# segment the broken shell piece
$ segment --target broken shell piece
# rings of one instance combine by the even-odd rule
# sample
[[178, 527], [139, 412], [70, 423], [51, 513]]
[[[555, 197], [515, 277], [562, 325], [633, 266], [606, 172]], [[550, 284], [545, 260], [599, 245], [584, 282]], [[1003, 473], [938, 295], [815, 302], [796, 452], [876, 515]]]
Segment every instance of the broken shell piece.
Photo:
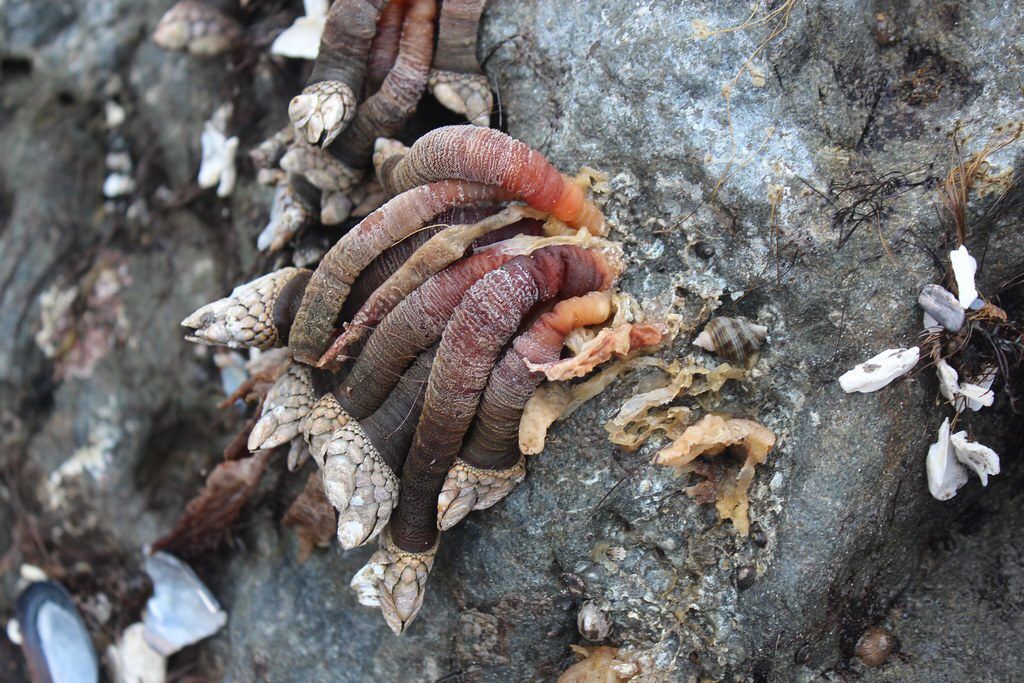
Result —
[[314, 223], [316, 219], [315, 213], [299, 195], [290, 183], [285, 182], [277, 186], [272, 202], [269, 222], [257, 239], [257, 248], [261, 251], [273, 253], [284, 247], [287, 242], [304, 228]]
[[279, 377], [267, 393], [260, 418], [250, 433], [247, 446], [250, 451], [273, 448], [282, 445], [298, 436], [303, 421], [309, 413], [314, 400], [314, 390], [308, 368], [297, 364], [292, 364], [286, 373]]
[[[935, 284], [927, 284], [921, 291], [918, 298], [918, 302], [927, 316], [950, 332], [957, 332], [963, 325], [965, 318], [965, 313], [954, 295], [944, 288]], [[926, 321], [925, 328], [932, 327]]]
[[15, 610], [15, 617], [19, 625], [22, 649], [26, 658], [32, 681], [49, 682], [72, 681], [86, 683], [96, 683], [99, 679], [99, 665], [91, 638], [73, 600], [64, 587], [54, 581], [44, 581], [31, 584], [18, 598]]
[[959, 303], [962, 309], [968, 309], [978, 298], [978, 292], [975, 285], [975, 276], [977, 268], [977, 262], [969, 253], [964, 245], [960, 245], [958, 249], [950, 252], [949, 256], [957, 287]]
[[520, 483], [526, 478], [525, 459], [521, 455], [519, 461], [510, 468], [499, 470], [477, 468], [467, 463], [460, 458], [456, 460], [448, 474], [438, 498], [438, 507], [437, 527], [443, 531], [452, 528], [472, 511], [489, 508], [504, 498]]
[[968, 479], [967, 471], [956, 458], [950, 442], [950, 420], [946, 418], [940, 428], [936, 442], [930, 445], [926, 460], [926, 468], [929, 491], [934, 498], [941, 501], [947, 500], [955, 496], [958, 489], [966, 483]]
[[958, 414], [968, 407], [975, 412], [984, 407], [992, 406], [994, 400], [994, 392], [990, 391], [996, 375], [996, 368], [988, 368], [977, 383], [958, 383], [958, 373], [943, 358], [936, 363], [936, 368], [940, 385], [940, 392], [944, 398], [952, 402]]
[[967, 431], [961, 431], [950, 436], [950, 443], [955, 453], [957, 460], [973, 470], [978, 476], [983, 486], [987, 486], [989, 475], [996, 475], [1000, 473], [1000, 463], [999, 458], [995, 451], [979, 443], [968, 441]]
[[767, 337], [768, 328], [751, 322], [743, 318], [716, 317], [711, 319], [694, 341], [694, 345], [727, 359], [741, 363], [760, 349]]
[[919, 360], [920, 349], [916, 346], [908, 349], [898, 348], [884, 351], [865, 362], [860, 364], [840, 377], [839, 381], [842, 388], [846, 393], [860, 392], [865, 393], [873, 392], [884, 387], [913, 368]]
[[153, 34], [153, 40], [159, 47], [169, 50], [186, 50], [196, 56], [211, 56], [223, 53], [232, 47], [239, 35], [240, 29], [236, 21], [222, 12], [198, 0], [181, 0], [163, 15]]
[[144, 638], [145, 626], [140, 622], [128, 627], [118, 639], [116, 645], [111, 645], [106, 652], [106, 659], [110, 666], [115, 683], [163, 683], [167, 676], [167, 659], [151, 647]]
[[379, 605], [386, 622], [393, 632], [400, 635], [414, 619], [422, 605], [426, 581], [436, 556], [439, 538], [431, 549], [420, 553], [407, 552], [398, 547], [390, 538], [390, 531], [386, 529], [380, 536], [380, 546], [366, 565], [357, 572], [351, 583], [351, 587], [358, 592], [360, 603], [366, 605]]
[[961, 385], [960, 392], [964, 400], [964, 407], [976, 412], [983, 407], [991, 406], [994, 401], [994, 393], [991, 388], [998, 374], [998, 368], [994, 366], [987, 366], [973, 382]]
[[274, 310], [281, 292], [294, 277], [309, 271], [290, 267], [286, 267], [236, 287], [229, 296], [202, 307], [189, 316], [181, 323], [183, 327], [191, 328], [191, 334], [186, 336], [186, 340], [206, 344], [227, 346], [233, 348], [254, 347], [258, 349], [268, 349], [283, 343], [274, 320]]
[[219, 631], [227, 623], [227, 616], [215, 598], [188, 565], [172, 555], [161, 551], [146, 556], [145, 569], [153, 584], [153, 595], [147, 602], [143, 617], [145, 641], [156, 651], [166, 657]]
[[340, 81], [322, 81], [308, 86], [290, 101], [287, 114], [295, 129], [298, 138], [311, 144], [326, 147], [347, 127], [354, 115], [358, 104], [356, 97], [349, 85]]
[[587, 640], [598, 642], [604, 640], [609, 634], [611, 627], [607, 614], [597, 606], [596, 602], [588, 600], [580, 608], [577, 619], [578, 630]]
[[346, 550], [362, 545], [375, 537], [385, 526], [398, 500], [399, 482], [393, 471], [383, 460], [357, 422], [351, 421], [333, 433], [324, 453], [323, 478], [327, 498], [339, 513], [337, 531], [338, 543]]
[[958, 374], [955, 369], [951, 367], [945, 359], [940, 359], [936, 364], [936, 369], [939, 380], [940, 395], [952, 402], [959, 393]]
[[226, 197], [232, 194], [237, 178], [235, 163], [239, 140], [236, 136], [228, 137], [226, 133], [228, 123], [233, 110], [229, 103], [218, 108], [205, 124], [201, 139], [202, 158], [197, 181], [200, 187], [206, 189], [217, 186], [217, 196]]
[[321, 36], [325, 27], [328, 4], [328, 0], [304, 0], [304, 16], [299, 17], [275, 39], [270, 48], [271, 54], [287, 57], [312, 60], [316, 59], [318, 54]]

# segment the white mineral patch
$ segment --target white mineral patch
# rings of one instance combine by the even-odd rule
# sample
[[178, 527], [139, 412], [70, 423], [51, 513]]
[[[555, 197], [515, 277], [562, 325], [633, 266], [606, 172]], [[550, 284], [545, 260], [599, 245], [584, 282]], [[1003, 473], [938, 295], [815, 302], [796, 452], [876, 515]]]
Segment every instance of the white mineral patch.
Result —
[[973, 470], [978, 476], [983, 486], [987, 486], [989, 475], [995, 475], [1000, 473], [1000, 463], [998, 455], [991, 449], [979, 443], [968, 441], [967, 431], [960, 431], [950, 436], [950, 444], [955, 454], [957, 460]]
[[324, 29], [328, 5], [327, 0], [304, 0], [305, 15], [297, 18], [293, 24], [282, 32], [274, 41], [271, 47], [271, 54], [287, 57], [312, 60], [316, 58], [318, 54], [320, 39]]
[[950, 442], [950, 428], [949, 421], [947, 417], [940, 428], [937, 440], [930, 446], [926, 459], [926, 468], [929, 490], [932, 496], [939, 500], [947, 500], [955, 496], [958, 489], [966, 483], [968, 479], [967, 471], [961, 463], [957, 460]]
[[978, 297], [978, 292], [975, 285], [975, 276], [977, 268], [977, 262], [969, 253], [965, 246], [961, 245], [958, 249], [950, 252], [949, 256], [957, 287], [959, 304], [966, 310], [973, 304]]
[[217, 195], [221, 197], [231, 196], [237, 179], [235, 160], [240, 140], [234, 136], [228, 138], [226, 130], [233, 109], [229, 103], [218, 108], [205, 124], [201, 137], [202, 159], [197, 181], [200, 187], [205, 189], [217, 186]]
[[882, 388], [914, 367], [919, 359], [919, 348], [915, 346], [908, 349], [899, 348], [883, 351], [869, 360], [858, 365], [840, 377], [839, 381], [844, 391], [848, 393], [858, 392], [869, 393]]

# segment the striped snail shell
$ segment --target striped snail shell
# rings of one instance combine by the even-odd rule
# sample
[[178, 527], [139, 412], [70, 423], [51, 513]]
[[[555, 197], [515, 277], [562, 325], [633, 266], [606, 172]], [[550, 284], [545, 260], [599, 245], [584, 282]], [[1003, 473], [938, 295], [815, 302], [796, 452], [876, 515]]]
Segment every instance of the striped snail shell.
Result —
[[743, 318], [717, 317], [711, 319], [694, 341], [694, 345], [733, 361], [742, 362], [757, 351], [767, 338], [767, 327], [753, 323]]

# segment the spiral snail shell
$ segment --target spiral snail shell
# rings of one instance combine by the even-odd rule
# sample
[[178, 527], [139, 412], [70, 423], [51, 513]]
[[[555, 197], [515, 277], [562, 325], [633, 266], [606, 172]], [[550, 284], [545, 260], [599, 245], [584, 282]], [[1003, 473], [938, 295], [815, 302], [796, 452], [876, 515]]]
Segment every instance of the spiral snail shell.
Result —
[[743, 362], [762, 346], [767, 337], [768, 328], [739, 317], [716, 317], [711, 319], [694, 341], [694, 345], [732, 361]]

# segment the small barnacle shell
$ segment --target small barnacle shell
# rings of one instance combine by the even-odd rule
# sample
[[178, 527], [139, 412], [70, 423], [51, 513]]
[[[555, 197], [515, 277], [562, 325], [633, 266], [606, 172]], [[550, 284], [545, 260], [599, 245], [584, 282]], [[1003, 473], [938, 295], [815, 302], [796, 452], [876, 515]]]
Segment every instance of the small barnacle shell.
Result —
[[604, 640], [609, 634], [611, 627], [607, 614], [597, 606], [596, 602], [587, 600], [581, 607], [577, 619], [578, 630], [587, 640], [598, 642]]
[[753, 323], [743, 318], [717, 317], [711, 319], [694, 341], [694, 345], [733, 361], [743, 362], [760, 348], [766, 339], [768, 331], [767, 327]]
[[927, 315], [933, 320], [950, 332], [957, 332], [963, 325], [965, 317], [964, 311], [954, 295], [944, 288], [935, 284], [927, 284], [921, 291], [918, 298], [918, 302]]
[[163, 15], [153, 34], [153, 40], [159, 47], [169, 50], [186, 50], [195, 56], [211, 56], [220, 54], [230, 49], [239, 36], [240, 28], [236, 21], [222, 12], [198, 0], [181, 0]]

